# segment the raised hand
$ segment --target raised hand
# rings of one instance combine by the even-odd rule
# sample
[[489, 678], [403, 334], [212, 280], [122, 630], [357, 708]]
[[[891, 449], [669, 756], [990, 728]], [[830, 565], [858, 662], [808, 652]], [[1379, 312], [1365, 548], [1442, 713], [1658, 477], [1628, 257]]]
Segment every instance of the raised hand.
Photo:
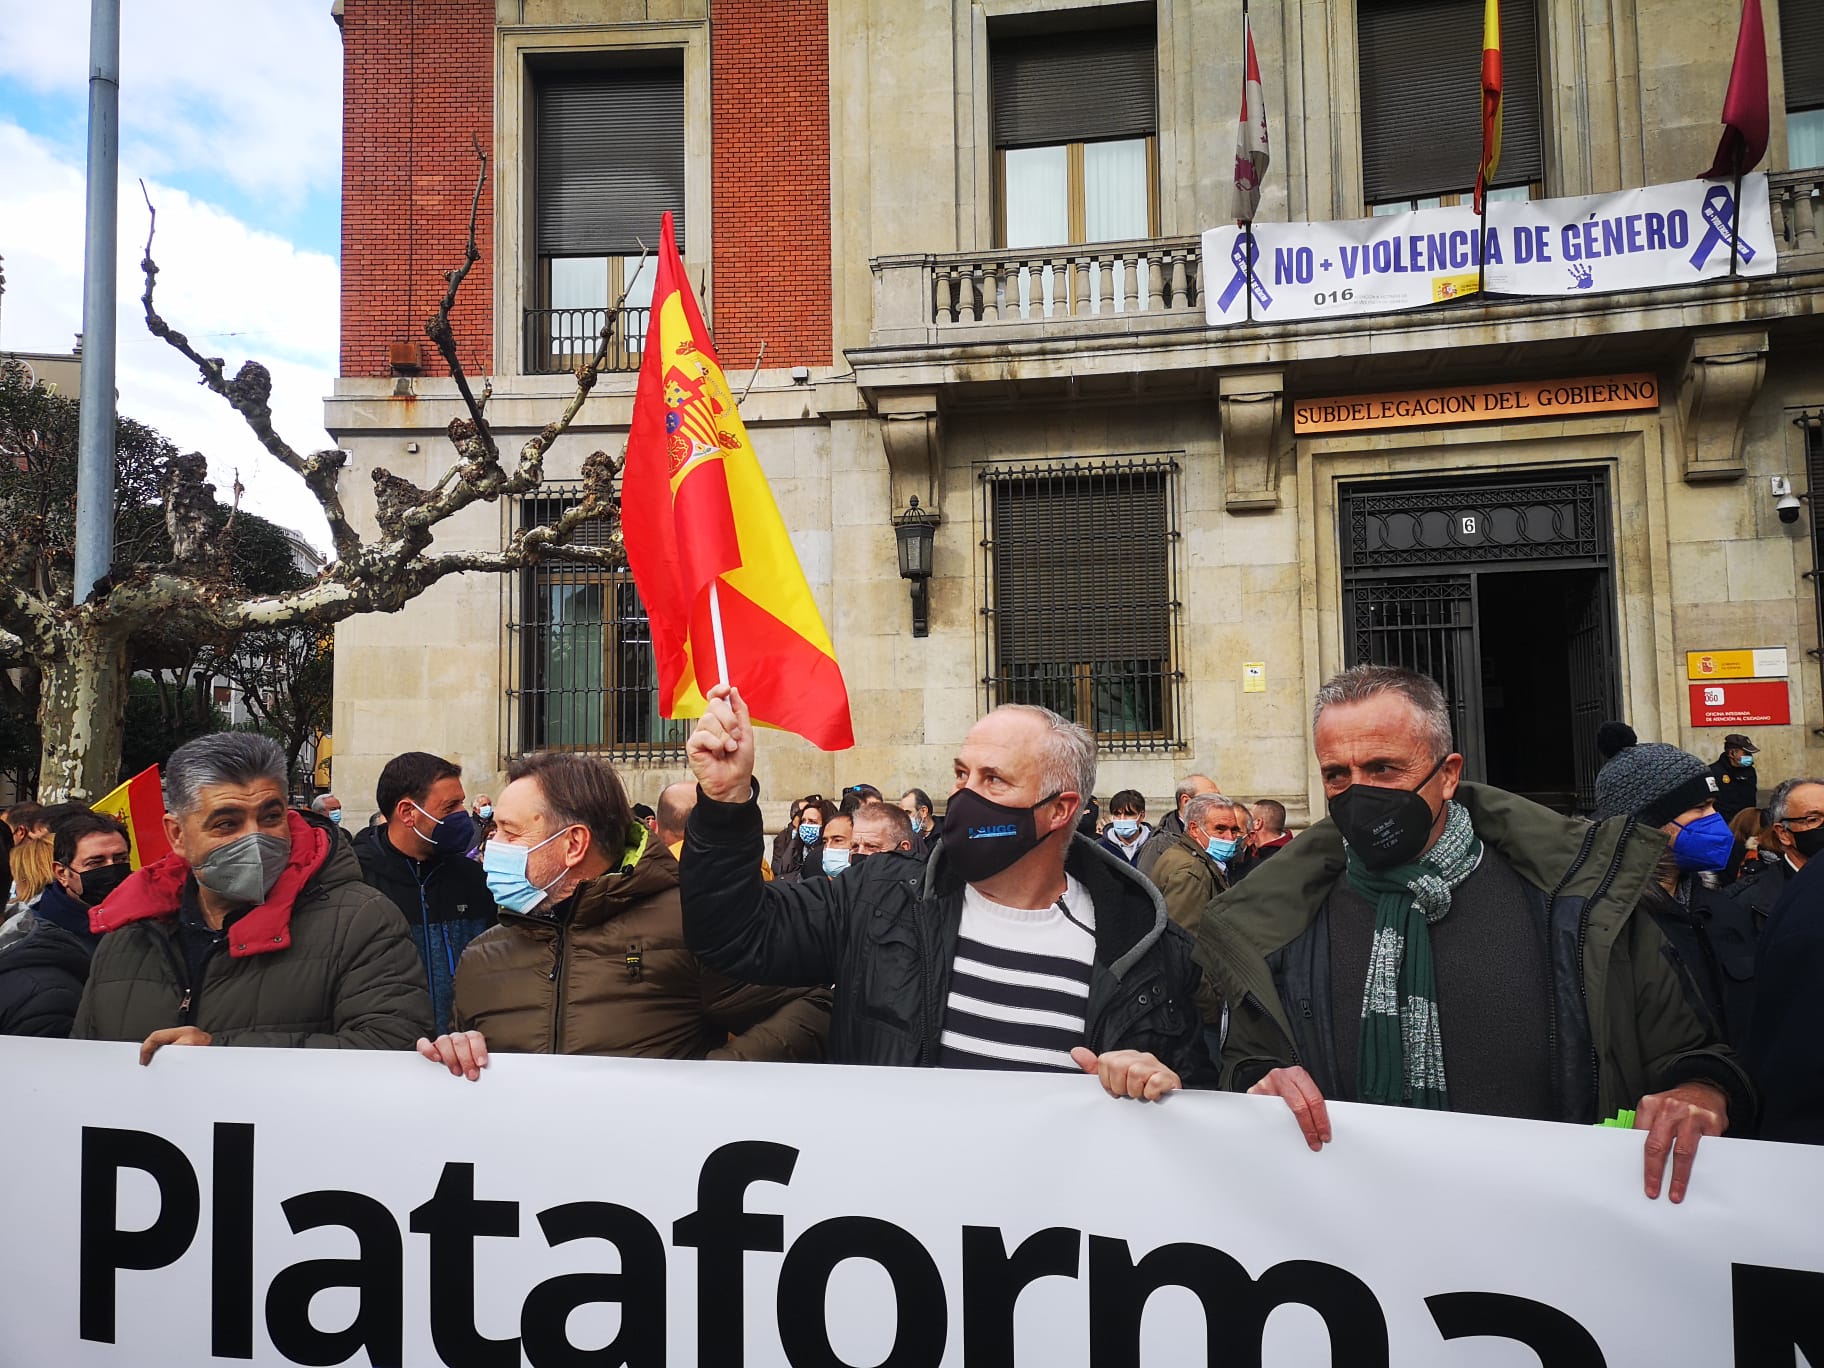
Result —
[[745, 802], [750, 796], [755, 757], [755, 741], [748, 709], [737, 689], [724, 683], [710, 690], [705, 713], [686, 742], [689, 765], [704, 794], [712, 800], [730, 803]]

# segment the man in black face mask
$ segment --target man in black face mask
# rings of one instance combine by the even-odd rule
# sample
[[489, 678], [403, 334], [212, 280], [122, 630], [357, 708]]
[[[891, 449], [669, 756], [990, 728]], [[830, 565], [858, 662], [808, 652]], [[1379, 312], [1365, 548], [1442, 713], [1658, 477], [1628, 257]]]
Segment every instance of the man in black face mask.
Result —
[[134, 873], [89, 915], [90, 928], [101, 935], [71, 1034], [74, 1038], [139, 1041], [142, 1065], [166, 1045], [406, 1049], [432, 1028], [425, 977], [403, 919], [385, 896], [362, 883], [357, 859], [327, 821], [287, 809], [285, 756], [268, 737], [224, 731], [179, 746], [163, 767], [164, 829], [172, 853]]
[[687, 826], [681, 883], [686, 941], [705, 962], [739, 978], [779, 985], [836, 985], [829, 1057], [843, 1063], [1094, 1073], [1112, 1095], [1157, 1100], [1180, 1086], [1214, 1082], [1195, 998], [1199, 980], [1186, 933], [1171, 923], [1157, 891], [1125, 863], [1075, 832], [1080, 809], [1095, 784], [1095, 740], [1084, 728], [1040, 707], [1001, 706], [973, 726], [959, 751], [939, 843], [926, 864], [892, 849], [868, 856], [837, 879], [763, 884], [752, 853], [763, 837], [754, 773], [754, 729], [738, 693], [724, 686], [710, 691], [708, 709], [687, 747], [701, 795]]
[[31, 910], [9, 922], [0, 936], [0, 1034], [68, 1037], [99, 937], [90, 930], [89, 913], [131, 873], [127, 830], [116, 819], [81, 807], [61, 813], [52, 823], [53, 877]]
[[1314, 1150], [1332, 1137], [1325, 1099], [1592, 1124], [1631, 1107], [1646, 1131], [1645, 1192], [1656, 1199], [1672, 1157], [1671, 1201], [1683, 1200], [1698, 1139], [1752, 1116], [1755, 1095], [1743, 1069], [1695, 1012], [1661, 930], [1640, 904], [1667, 844], [1665, 834], [1626, 815], [1595, 827], [1490, 787], [1463, 783], [1446, 701], [1435, 681], [1402, 668], [1366, 664], [1339, 675], [1318, 691], [1313, 738], [1330, 815], [1217, 902], [1200, 923], [1198, 955], [1232, 1008], [1222, 1062], [1227, 1087], [1283, 1098]]

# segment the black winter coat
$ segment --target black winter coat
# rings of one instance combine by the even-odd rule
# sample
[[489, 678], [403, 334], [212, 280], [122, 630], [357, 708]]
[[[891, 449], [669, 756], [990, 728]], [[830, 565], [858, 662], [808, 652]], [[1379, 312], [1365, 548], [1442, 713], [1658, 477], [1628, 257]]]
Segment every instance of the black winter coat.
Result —
[[[752, 852], [763, 836], [758, 803], [724, 804], [702, 795], [690, 817], [681, 869], [684, 928], [689, 947], [713, 967], [752, 983], [803, 986], [835, 984], [830, 1057], [836, 1063], [931, 1067], [936, 1063], [961, 915], [964, 884], [947, 869], [941, 841], [927, 863], [897, 853], [870, 856], [835, 879], [763, 883]], [[1215, 1086], [1216, 1078], [1195, 1000], [1200, 973], [1191, 960], [1191, 939], [1171, 922], [1155, 889], [1125, 864], [1079, 835], [1071, 844], [1066, 867], [1092, 895], [1096, 910], [1096, 952], [1086, 1012], [1086, 1044], [1096, 1053], [1127, 1048], [1151, 1052], [1191, 1086]]]
[[1655, 882], [1645, 891], [1640, 904], [1653, 916], [1686, 971], [1701, 1000], [1692, 1004], [1708, 1018], [1716, 1033], [1738, 1051], [1745, 1047], [1753, 1001], [1755, 949], [1761, 927], [1745, 898], [1734, 897], [1741, 884], [1718, 890], [1695, 885], [1688, 904], [1682, 904]]
[[1760, 938], [1757, 959], [1758, 988], [1748, 1035], [1747, 1062], [1764, 1096], [1760, 1138], [1824, 1145], [1824, 995], [1818, 988], [1824, 981], [1824, 858], [1813, 859], [1787, 882], [1786, 890]]
[[[0, 935], [0, 1034], [63, 1038], [69, 1036], [99, 938], [85, 931], [79, 932], [37, 912], [27, 910]], [[46, 896], [63, 900], [86, 917], [87, 910], [54, 884], [47, 886]]]

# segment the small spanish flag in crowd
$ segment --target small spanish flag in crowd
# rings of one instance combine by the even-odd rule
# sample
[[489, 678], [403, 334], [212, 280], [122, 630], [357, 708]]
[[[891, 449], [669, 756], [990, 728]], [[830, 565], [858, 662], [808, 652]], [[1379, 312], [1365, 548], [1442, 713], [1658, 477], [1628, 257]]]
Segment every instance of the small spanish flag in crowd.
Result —
[[1474, 195], [1474, 211], [1479, 215], [1484, 211], [1486, 190], [1496, 174], [1500, 160], [1502, 137], [1502, 94], [1503, 80], [1499, 0], [1485, 0], [1484, 40], [1481, 73], [1483, 146]]
[[740, 690], [756, 722], [797, 733], [827, 751], [854, 745], [847, 690], [830, 641], [686, 278], [668, 212], [662, 220], [651, 314], [628, 443], [622, 495], [622, 526], [629, 564], [649, 619], [659, 678], [660, 711], [667, 719], [702, 715], [708, 690], [725, 679]]
[[124, 824], [128, 832], [131, 868], [135, 870], [158, 861], [171, 852], [163, 827], [164, 808], [159, 766], [154, 765], [136, 775], [91, 805], [93, 810], [116, 818]]

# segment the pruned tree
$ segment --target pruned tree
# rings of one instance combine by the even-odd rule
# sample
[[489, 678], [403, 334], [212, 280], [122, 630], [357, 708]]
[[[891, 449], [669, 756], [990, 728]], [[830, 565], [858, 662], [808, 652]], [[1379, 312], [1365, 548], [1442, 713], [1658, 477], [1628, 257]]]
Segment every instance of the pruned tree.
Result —
[[[129, 637], [158, 625], [204, 637], [229, 637], [252, 629], [329, 626], [360, 613], [396, 611], [447, 574], [518, 571], [561, 551], [565, 560], [614, 567], [622, 562], [616, 489], [620, 460], [598, 450], [583, 461], [581, 497], [554, 520], [515, 530], [499, 550], [433, 552], [434, 529], [472, 503], [528, 494], [541, 485], [546, 455], [577, 418], [609, 353], [624, 297], [609, 313], [593, 357], [575, 371], [575, 389], [559, 415], [521, 445], [509, 465], [504, 461], [486, 414], [492, 384], [476, 393], [460, 360], [450, 319], [463, 284], [480, 255], [475, 238], [477, 211], [488, 178], [488, 155], [476, 149], [480, 161], [462, 263], [444, 274], [447, 287], [424, 329], [444, 359], [467, 412], [447, 426], [455, 460], [428, 490], [381, 467], [373, 468], [377, 534], [364, 537], [345, 513], [340, 490], [350, 457], [338, 448], [303, 454], [276, 430], [269, 402], [273, 383], [266, 368], [249, 359], [231, 376], [222, 358], [205, 356], [159, 314], [153, 302], [158, 269], [151, 254], [157, 215], [150, 201], [142, 302], [148, 329], [195, 365], [202, 383], [240, 414], [267, 453], [300, 477], [328, 520], [334, 556], [313, 581], [281, 592], [247, 593], [233, 584], [206, 519], [213, 504], [199, 463], [170, 462], [158, 499], [171, 551], [163, 563], [120, 555], [89, 601], [76, 605], [70, 559], [41, 560], [29, 527], [0, 527], [0, 662], [30, 658], [41, 670], [39, 788], [43, 798], [94, 796], [111, 786], [119, 765]], [[594, 519], [608, 522], [614, 535], [571, 545], [572, 533]]]

